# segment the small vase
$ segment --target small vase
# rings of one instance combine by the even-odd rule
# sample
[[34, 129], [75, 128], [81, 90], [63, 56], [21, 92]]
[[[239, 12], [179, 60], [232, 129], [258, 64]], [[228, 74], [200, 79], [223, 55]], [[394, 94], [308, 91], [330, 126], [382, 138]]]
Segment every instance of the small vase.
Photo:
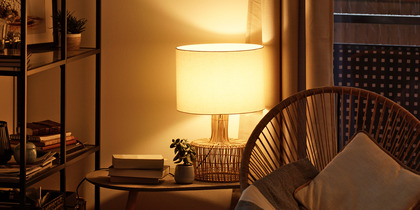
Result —
[[0, 165], [4, 165], [5, 164], [11, 159], [12, 151], [10, 145], [8, 131], [7, 126], [7, 122], [3, 121], [0, 121]]
[[76, 50], [80, 49], [81, 39], [81, 34], [67, 34], [67, 50]]
[[194, 177], [194, 169], [192, 165], [188, 165], [178, 164], [180, 165], [176, 165], [175, 172], [175, 182], [179, 184], [189, 184], [193, 183]]
[[[27, 142], [26, 145], [26, 163], [29, 164], [33, 163], [35, 162], [37, 157], [36, 146], [32, 143], [31, 142]], [[15, 147], [14, 152], [14, 157], [17, 163], [20, 163], [20, 144], [19, 144]]]

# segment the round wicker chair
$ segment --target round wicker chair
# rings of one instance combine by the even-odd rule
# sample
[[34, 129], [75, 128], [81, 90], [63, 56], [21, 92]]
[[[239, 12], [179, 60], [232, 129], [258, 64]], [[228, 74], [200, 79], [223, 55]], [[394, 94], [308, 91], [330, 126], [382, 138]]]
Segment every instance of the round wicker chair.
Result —
[[307, 157], [318, 170], [322, 170], [351, 139], [353, 135], [360, 131], [365, 131], [382, 147], [418, 174], [420, 169], [420, 121], [406, 110], [396, 103], [378, 94], [361, 89], [348, 87], [325, 87], [302, 91], [284, 100], [267, 113], [255, 128], [248, 141], [242, 159], [240, 177], [241, 190], [243, 190], [255, 181], [270, 173], [285, 164]]

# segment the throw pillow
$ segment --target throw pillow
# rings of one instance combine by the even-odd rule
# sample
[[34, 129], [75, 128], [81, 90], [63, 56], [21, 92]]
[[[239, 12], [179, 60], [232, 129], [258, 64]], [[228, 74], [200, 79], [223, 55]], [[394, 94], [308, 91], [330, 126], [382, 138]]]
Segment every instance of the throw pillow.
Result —
[[263, 209], [269, 208], [267, 206], [271, 206], [275, 209], [300, 209], [299, 203], [294, 199], [293, 194], [295, 189], [315, 177], [318, 173], [318, 171], [308, 159], [302, 159], [283, 166], [264, 177], [254, 182], [251, 186], [244, 190], [236, 209], [249, 209], [244, 206], [245, 204], [250, 205], [246, 202], [251, 202]]
[[320, 172], [318, 176], [304, 186], [298, 188], [295, 192], [296, 199], [309, 209], [368, 209], [372, 210], [379, 209], [413, 209], [419, 203], [420, 197], [420, 175], [416, 174], [402, 166], [384, 151], [366, 134], [362, 132], [357, 134], [349, 144]]

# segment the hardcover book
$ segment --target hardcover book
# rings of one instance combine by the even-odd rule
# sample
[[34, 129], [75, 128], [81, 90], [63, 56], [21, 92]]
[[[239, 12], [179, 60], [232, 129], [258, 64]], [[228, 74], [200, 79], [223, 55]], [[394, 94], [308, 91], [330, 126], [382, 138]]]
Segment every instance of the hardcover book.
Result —
[[164, 165], [164, 160], [162, 155], [146, 155], [126, 154], [114, 154], [112, 157], [112, 164], [114, 168], [129, 169], [162, 169]]
[[[42, 120], [44, 121], [40, 121], [29, 123], [27, 123], [27, 135], [41, 136], [44, 135], [58, 134], [60, 133], [61, 127], [60, 123], [50, 120]], [[20, 126], [18, 126], [17, 129], [17, 133], [20, 133]]]
[[[49, 140], [58, 139], [60, 138], [60, 134], [53, 134], [51, 135], [45, 135], [41, 136], [31, 135], [27, 135], [27, 139], [28, 141], [37, 142], [47, 141]], [[18, 134], [11, 134], [10, 137], [11, 140], [20, 140], [20, 135]], [[66, 137], [69, 136], [71, 136], [72, 133], [70, 132], [66, 132]]]
[[127, 184], [157, 184], [159, 183], [161, 179], [155, 178], [145, 178], [131, 177], [127, 177], [111, 176], [110, 178], [110, 182], [114, 183]]
[[[44, 141], [31, 141], [35, 146], [40, 147], [46, 146], [50, 145], [59, 144], [61, 140], [61, 138], [57, 138], [57, 139], [48, 140]], [[18, 139], [14, 139], [10, 138], [10, 143], [16, 145], [20, 143], [20, 140]], [[66, 136], [66, 141], [77, 140], [74, 136]]]
[[161, 169], [154, 169], [156, 170], [148, 169], [122, 169], [110, 167], [109, 170], [109, 176], [127, 177], [146, 178], [153, 178], [160, 179], [169, 174], [169, 169], [171, 168], [167, 165], [166, 165]]

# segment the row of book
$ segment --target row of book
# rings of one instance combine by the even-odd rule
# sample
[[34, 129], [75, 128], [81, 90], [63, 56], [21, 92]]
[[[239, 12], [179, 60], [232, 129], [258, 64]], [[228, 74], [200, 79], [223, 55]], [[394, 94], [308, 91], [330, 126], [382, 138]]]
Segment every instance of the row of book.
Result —
[[[50, 120], [45, 120], [29, 123], [27, 123], [27, 141], [33, 143], [36, 147], [37, 151], [43, 154], [44, 153], [51, 152], [60, 153], [60, 147], [61, 137], [60, 133], [61, 131], [61, 127], [60, 123]], [[80, 151], [85, 148], [84, 144], [79, 141], [73, 134], [69, 131], [65, 133], [66, 149], [66, 154], [68, 154]], [[10, 134], [10, 143], [12, 148], [13, 148], [20, 143], [20, 131], [18, 126], [16, 134]]]
[[165, 176], [169, 174], [170, 167], [168, 165], [164, 165], [164, 159], [162, 155], [147, 155], [125, 154], [114, 154], [112, 157], [112, 165], [109, 169], [110, 182], [116, 183], [133, 184], [158, 184]]

